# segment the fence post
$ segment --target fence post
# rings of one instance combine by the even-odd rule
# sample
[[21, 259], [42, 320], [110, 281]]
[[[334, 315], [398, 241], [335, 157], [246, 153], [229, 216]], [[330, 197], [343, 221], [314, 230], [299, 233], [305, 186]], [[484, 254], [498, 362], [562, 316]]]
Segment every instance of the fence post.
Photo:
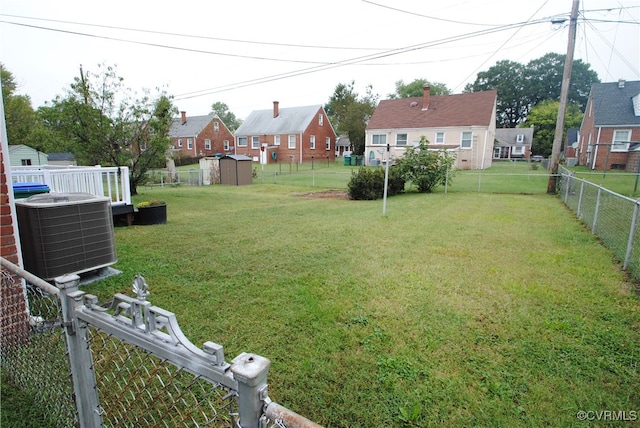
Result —
[[640, 198], [638, 198], [635, 205], [630, 230], [629, 236], [625, 258], [623, 265], [623, 270], [627, 270], [630, 262], [633, 248], [634, 240], [635, 233], [638, 226], [639, 215], [640, 211]]
[[259, 428], [260, 424], [260, 419], [263, 413], [264, 401], [267, 391], [267, 375], [270, 365], [270, 360], [254, 354], [242, 353], [232, 361], [231, 370], [238, 383], [239, 425], [243, 428]]
[[78, 290], [79, 275], [66, 275], [55, 278], [56, 285], [60, 290], [60, 298], [62, 310], [62, 317], [69, 357], [69, 361], [74, 393], [74, 398], [78, 414], [79, 423], [82, 428], [102, 427], [102, 419], [98, 396], [91, 352], [89, 345], [86, 325], [80, 325], [75, 313], [75, 308], [82, 304], [82, 298], [85, 293]]
[[568, 205], [569, 196], [571, 187], [573, 183], [573, 181], [570, 176], [561, 173], [560, 178], [560, 183], [562, 184], [565, 179], [566, 181], [565, 186], [565, 190], [564, 203]]
[[601, 186], [598, 186], [598, 190], [597, 194], [596, 203], [594, 211], [594, 215], [593, 219], [592, 230], [591, 229], [592, 234], [596, 234], [597, 228], [597, 224], [599, 212], [601, 198], [602, 188]]
[[582, 204], [584, 192], [584, 185], [585, 185], [584, 181], [580, 181], [580, 191], [577, 209], [577, 214], [578, 218], [582, 219]]

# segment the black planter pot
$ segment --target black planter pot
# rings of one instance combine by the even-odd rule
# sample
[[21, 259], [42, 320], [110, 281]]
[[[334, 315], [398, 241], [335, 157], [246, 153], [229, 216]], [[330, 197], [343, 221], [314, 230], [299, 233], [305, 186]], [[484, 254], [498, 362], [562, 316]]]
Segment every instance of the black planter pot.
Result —
[[165, 205], [150, 206], [146, 207], [142, 207], [138, 208], [138, 212], [136, 214], [136, 223], [142, 225], [166, 224], [166, 210], [167, 206]]

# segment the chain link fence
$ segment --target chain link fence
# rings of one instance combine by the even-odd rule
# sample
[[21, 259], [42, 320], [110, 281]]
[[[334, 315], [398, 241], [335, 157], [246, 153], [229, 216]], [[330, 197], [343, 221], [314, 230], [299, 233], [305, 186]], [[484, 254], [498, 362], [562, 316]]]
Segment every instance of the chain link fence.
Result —
[[586, 224], [591, 228], [591, 232], [599, 237], [605, 246], [613, 252], [616, 258], [622, 262], [624, 270], [628, 270], [630, 274], [636, 281], [640, 281], [640, 213], [640, 199], [634, 200], [611, 191], [603, 187], [575, 177], [569, 170], [561, 167], [560, 195], [565, 204]]
[[[59, 427], [219, 427], [242, 428], [249, 427], [314, 428], [318, 425], [269, 399], [266, 380], [270, 361], [257, 355], [242, 353], [229, 364], [225, 360], [222, 346], [208, 341], [199, 349], [184, 337], [173, 314], [146, 302], [148, 286], [142, 277], [137, 276], [133, 284], [134, 298], [118, 294], [107, 304], [98, 304], [96, 297], [78, 290], [79, 276], [73, 275], [57, 278], [55, 287], [0, 257], [2, 269], [2, 287], [9, 287], [27, 301], [26, 312], [24, 304], [13, 307], [3, 302], [2, 320], [11, 319], [17, 326], [3, 330], [14, 332], [8, 337], [3, 337], [0, 362], [10, 381], [32, 397], [52, 417], [50, 422], [42, 426]], [[6, 317], [14, 309], [18, 316]]]
[[[77, 421], [65, 337], [61, 325], [61, 307], [57, 294], [51, 294], [36, 286], [28, 285], [21, 295], [27, 298], [28, 306], [28, 313], [24, 313], [24, 304], [12, 306], [5, 300], [2, 305], [3, 312], [22, 312], [25, 317], [19, 317], [28, 327], [27, 329], [15, 328], [11, 337], [3, 337], [0, 355], [3, 369], [14, 384], [27, 394], [34, 398], [50, 418], [45, 426], [70, 427], [75, 426]], [[3, 270], [1, 287], [19, 291], [23, 288], [22, 281], [16, 276], [12, 276]]]

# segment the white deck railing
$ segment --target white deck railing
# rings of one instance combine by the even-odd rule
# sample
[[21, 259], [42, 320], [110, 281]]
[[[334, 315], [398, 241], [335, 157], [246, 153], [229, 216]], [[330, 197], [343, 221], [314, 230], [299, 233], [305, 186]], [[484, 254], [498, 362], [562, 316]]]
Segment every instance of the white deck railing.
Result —
[[11, 178], [13, 183], [39, 183], [47, 185], [51, 193], [61, 193], [78, 192], [87, 193], [97, 196], [107, 196], [111, 201], [112, 206], [132, 204], [129, 183], [129, 174], [128, 167], [105, 167], [97, 166], [93, 167], [81, 166], [48, 166], [25, 166], [11, 167]]

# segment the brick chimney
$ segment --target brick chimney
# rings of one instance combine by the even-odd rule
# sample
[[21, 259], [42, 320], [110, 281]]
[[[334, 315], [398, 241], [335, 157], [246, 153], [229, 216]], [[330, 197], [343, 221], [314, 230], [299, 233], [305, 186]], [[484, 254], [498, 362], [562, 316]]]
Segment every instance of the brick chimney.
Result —
[[184, 125], [186, 124], [187, 120], [186, 115], [186, 111], [181, 111], [181, 124]]
[[430, 88], [430, 87], [425, 85], [423, 88], [423, 95], [422, 110], [425, 111], [427, 110], [429, 106]]
[[273, 101], [273, 117], [276, 118], [279, 116], [279, 102], [277, 101]]

